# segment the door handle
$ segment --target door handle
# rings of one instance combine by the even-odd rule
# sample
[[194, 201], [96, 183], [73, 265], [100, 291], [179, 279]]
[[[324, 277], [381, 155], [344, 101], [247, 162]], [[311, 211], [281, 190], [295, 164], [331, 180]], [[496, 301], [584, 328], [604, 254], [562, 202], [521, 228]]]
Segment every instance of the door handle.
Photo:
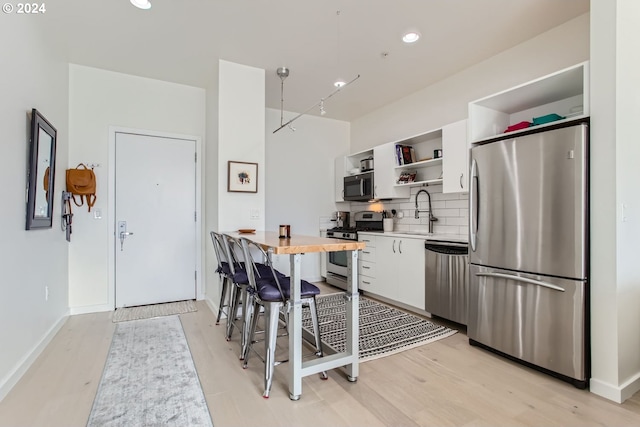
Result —
[[127, 237], [132, 235], [135, 233], [131, 232], [127, 232], [127, 225], [126, 221], [119, 221], [118, 224], [119, 238], [121, 245], [121, 251], [123, 251], [123, 247], [124, 241]]
[[476, 251], [476, 242], [478, 222], [478, 204], [479, 194], [477, 170], [477, 162], [473, 158], [471, 168], [471, 187], [469, 193], [469, 200], [470, 212], [469, 217], [470, 225], [469, 223], [470, 231], [470, 245], [472, 251]]
[[393, 253], [396, 253], [395, 246], [396, 241], [394, 238], [392, 246]]
[[401, 247], [402, 240], [400, 240], [399, 243], [398, 247], [399, 249], [399, 253], [402, 254]]
[[463, 177], [463, 173], [461, 173], [459, 181], [460, 187], [461, 188], [463, 188], [463, 181], [462, 183]]
[[509, 274], [495, 273], [486, 273], [480, 272], [475, 274], [476, 276], [483, 277], [491, 277], [517, 281], [535, 285], [547, 288], [558, 291], [565, 292], [565, 289], [550, 283], [533, 279]]

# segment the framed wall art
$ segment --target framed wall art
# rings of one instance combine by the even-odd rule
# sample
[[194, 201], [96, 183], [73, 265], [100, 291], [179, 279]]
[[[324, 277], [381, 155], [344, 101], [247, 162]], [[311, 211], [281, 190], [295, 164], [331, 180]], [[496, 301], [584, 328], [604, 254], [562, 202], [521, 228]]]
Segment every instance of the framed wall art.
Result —
[[27, 170], [28, 181], [27, 198], [26, 230], [41, 228], [52, 228], [55, 167], [57, 131], [53, 125], [44, 118], [38, 110], [32, 109], [31, 115], [30, 138], [30, 146]]
[[228, 161], [228, 192], [238, 192], [257, 193], [258, 189], [257, 185], [258, 179], [258, 164], [246, 162]]

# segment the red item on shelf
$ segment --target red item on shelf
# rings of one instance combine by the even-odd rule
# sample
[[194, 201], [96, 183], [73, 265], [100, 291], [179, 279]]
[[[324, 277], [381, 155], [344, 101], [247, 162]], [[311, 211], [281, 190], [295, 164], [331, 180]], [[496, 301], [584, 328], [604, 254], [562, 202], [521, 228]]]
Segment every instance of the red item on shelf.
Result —
[[523, 121], [516, 124], [510, 126], [503, 132], [505, 133], [522, 129], [530, 127], [532, 123], [527, 121]]

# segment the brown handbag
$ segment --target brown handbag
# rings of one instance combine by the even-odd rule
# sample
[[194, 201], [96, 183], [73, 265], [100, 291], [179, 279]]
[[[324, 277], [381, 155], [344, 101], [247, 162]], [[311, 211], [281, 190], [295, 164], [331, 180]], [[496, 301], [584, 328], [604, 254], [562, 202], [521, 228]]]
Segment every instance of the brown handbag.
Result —
[[[67, 191], [71, 193], [75, 206], [82, 206], [84, 203], [84, 198], [86, 197], [89, 213], [96, 200], [96, 178], [92, 168], [90, 169], [85, 165], [81, 163], [74, 169], [66, 169], [66, 177]], [[80, 197], [80, 202], [79, 204], [75, 198], [76, 195]]]

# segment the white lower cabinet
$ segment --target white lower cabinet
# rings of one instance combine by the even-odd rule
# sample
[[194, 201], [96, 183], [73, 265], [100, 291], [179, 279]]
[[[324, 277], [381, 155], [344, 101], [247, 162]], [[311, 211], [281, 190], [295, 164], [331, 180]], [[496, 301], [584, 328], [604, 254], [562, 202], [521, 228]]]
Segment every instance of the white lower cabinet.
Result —
[[425, 258], [424, 239], [402, 238], [378, 235], [377, 236], [363, 235], [360, 240], [368, 239], [374, 242], [375, 263], [372, 263], [362, 252], [360, 260], [360, 288], [380, 296], [421, 310], [425, 309]]
[[376, 236], [365, 235], [367, 236], [359, 236], [359, 241], [365, 242], [366, 246], [363, 250], [359, 251], [358, 267], [359, 289], [372, 293], [379, 294], [378, 283], [376, 277]]

